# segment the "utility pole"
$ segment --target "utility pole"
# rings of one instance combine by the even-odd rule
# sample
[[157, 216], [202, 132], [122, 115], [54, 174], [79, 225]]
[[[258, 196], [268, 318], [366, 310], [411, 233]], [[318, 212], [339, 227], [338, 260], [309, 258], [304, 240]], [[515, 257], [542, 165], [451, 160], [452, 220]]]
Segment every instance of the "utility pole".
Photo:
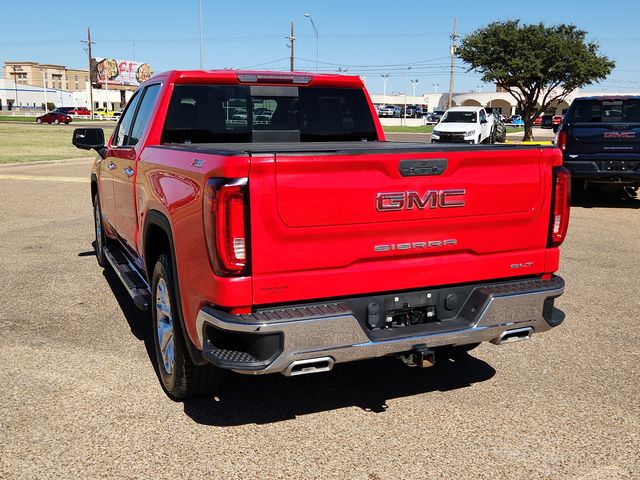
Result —
[[296, 39], [294, 35], [294, 23], [295, 22], [291, 21], [291, 28], [290, 35], [285, 37], [286, 38], [291, 42], [286, 46], [291, 49], [290, 58], [290, 71], [294, 71], [295, 70], [295, 66], [294, 64], [295, 60], [294, 49], [294, 43]]
[[199, 41], [200, 47], [200, 70], [204, 69], [203, 68], [203, 23], [202, 4], [202, 0], [199, 0], [199, 29], [200, 37]]
[[87, 44], [88, 50], [88, 60], [89, 96], [91, 118], [93, 121], [94, 115], [93, 93], [92, 78], [92, 71], [91, 73], [92, 65], [92, 46], [95, 42], [91, 42], [90, 29], [91, 28], [87, 28], [87, 40], [82, 40], [81, 43]]
[[454, 15], [453, 32], [450, 37], [451, 39], [450, 54], [451, 58], [450, 75], [449, 89], [448, 108], [451, 108], [454, 82], [455, 73], [454, 69], [455, 65], [456, 41], [458, 37], [456, 29], [456, 18]]

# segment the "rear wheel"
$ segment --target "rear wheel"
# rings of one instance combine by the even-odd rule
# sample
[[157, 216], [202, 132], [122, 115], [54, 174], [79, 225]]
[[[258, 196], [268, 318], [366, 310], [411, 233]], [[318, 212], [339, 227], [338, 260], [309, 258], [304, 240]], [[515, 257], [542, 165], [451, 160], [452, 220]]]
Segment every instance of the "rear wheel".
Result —
[[54, 122], [55, 124], [59, 124], [61, 122], [57, 119], [55, 119]]
[[36, 121], [36, 123], [41, 124], [42, 122], [43, 121], [39, 118], [37, 118]]
[[185, 341], [188, 341], [181, 330], [178, 314], [173, 275], [171, 263], [168, 255], [163, 253], [157, 260], [152, 277], [152, 310], [154, 343], [159, 374], [163, 388], [172, 399], [179, 400], [211, 394], [221, 385], [225, 371], [209, 364], [202, 366], [195, 365], [190, 358]]

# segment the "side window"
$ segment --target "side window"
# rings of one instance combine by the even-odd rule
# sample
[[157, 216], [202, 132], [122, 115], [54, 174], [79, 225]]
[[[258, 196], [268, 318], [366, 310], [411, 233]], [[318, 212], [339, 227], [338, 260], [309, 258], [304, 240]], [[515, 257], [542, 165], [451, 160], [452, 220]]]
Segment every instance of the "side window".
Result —
[[480, 110], [480, 122], [486, 121], [486, 114], [484, 110]]
[[116, 133], [114, 146], [123, 146], [128, 145], [128, 137], [134, 114], [140, 98], [140, 93], [138, 90], [134, 95], [126, 107], [121, 119]]
[[144, 133], [152, 113], [160, 88], [160, 84], [155, 84], [146, 88], [136, 115], [132, 130], [128, 140], [127, 145], [136, 145]]

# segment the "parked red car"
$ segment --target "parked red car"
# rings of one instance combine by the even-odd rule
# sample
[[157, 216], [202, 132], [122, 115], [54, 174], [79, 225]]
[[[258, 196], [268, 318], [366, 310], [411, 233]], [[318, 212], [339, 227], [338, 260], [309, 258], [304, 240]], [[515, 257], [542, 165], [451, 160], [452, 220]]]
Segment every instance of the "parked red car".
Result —
[[89, 109], [85, 107], [76, 107], [66, 113], [71, 115], [88, 116], [92, 115]]
[[563, 116], [559, 115], [546, 114], [542, 116], [541, 128], [552, 128], [561, 124]]
[[62, 123], [68, 124], [73, 120], [70, 116], [64, 113], [55, 111], [54, 112], [50, 112], [46, 114], [36, 118], [36, 122], [40, 124], [43, 123], [49, 123], [49, 124], [53, 123], [57, 124]]
[[535, 118], [533, 125], [536, 126], [541, 126], [542, 124], [542, 116], [537, 116], [539, 117]]

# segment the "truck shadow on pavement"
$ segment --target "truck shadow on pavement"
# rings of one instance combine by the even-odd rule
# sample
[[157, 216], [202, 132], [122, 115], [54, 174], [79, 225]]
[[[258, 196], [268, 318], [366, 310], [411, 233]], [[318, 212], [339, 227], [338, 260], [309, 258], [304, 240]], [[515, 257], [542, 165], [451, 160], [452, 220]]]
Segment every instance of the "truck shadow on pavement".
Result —
[[139, 340], [143, 342], [148, 356], [157, 374], [157, 364], [154, 351], [152, 327], [150, 313], [141, 311], [137, 308], [116, 274], [110, 267], [103, 270], [103, 274], [117, 301], [128, 323], [132, 334]]
[[298, 416], [350, 407], [357, 407], [374, 414], [385, 413], [389, 407], [388, 401], [392, 399], [430, 393], [436, 391], [447, 391], [468, 387], [475, 383], [485, 381], [495, 376], [495, 370], [485, 362], [466, 354], [456, 359], [439, 359], [436, 366], [426, 369], [409, 368], [396, 359], [388, 357], [337, 365], [331, 372], [288, 378], [278, 374], [261, 376], [228, 375], [218, 397], [188, 400], [184, 402], [184, 412], [199, 424], [215, 426], [236, 426], [248, 424], [265, 424], [294, 419]]
[[[288, 378], [278, 374], [259, 376], [242, 375], [229, 372], [218, 395], [205, 398], [184, 401], [184, 412], [199, 424], [215, 426], [236, 426], [248, 424], [265, 424], [293, 419], [297, 416], [355, 406], [375, 414], [383, 413], [389, 408], [387, 402], [391, 399], [405, 397], [439, 391], [447, 391], [468, 387], [475, 383], [486, 381], [495, 375], [495, 370], [487, 363], [468, 354], [464, 354], [456, 358], [439, 358], [435, 366], [427, 369], [409, 368], [393, 357], [387, 357], [337, 365], [332, 372]], [[104, 269], [104, 275], [128, 323], [132, 334], [144, 344], [149, 360], [158, 375], [149, 314], [137, 309], [115, 273], [110, 269]]]

